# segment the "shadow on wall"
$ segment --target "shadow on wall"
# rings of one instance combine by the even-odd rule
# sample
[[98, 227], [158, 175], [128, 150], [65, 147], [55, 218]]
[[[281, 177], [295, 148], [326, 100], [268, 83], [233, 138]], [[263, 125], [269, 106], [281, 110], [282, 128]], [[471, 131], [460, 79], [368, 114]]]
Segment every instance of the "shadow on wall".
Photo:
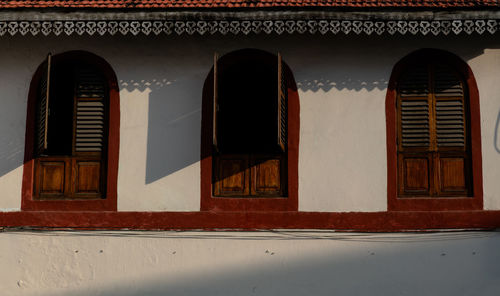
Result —
[[297, 82], [297, 87], [302, 91], [311, 91], [316, 92], [320, 90], [327, 92], [334, 88], [338, 90], [354, 90], [359, 91], [363, 89], [370, 91], [376, 88], [377, 89], [382, 90], [386, 88], [388, 83], [388, 78], [381, 78], [377, 80], [368, 82], [360, 79], [358, 80], [354, 78], [350, 77], [343, 77], [340, 79], [326, 79], [312, 80], [304, 79]]
[[[445, 42], [438, 37], [429, 36], [423, 39], [409, 36], [348, 36], [315, 35], [313, 39], [308, 35], [283, 35], [278, 38], [265, 37], [265, 42], [258, 36], [249, 36], [242, 40], [231, 37], [213, 36], [202, 40], [208, 46], [200, 47], [200, 37], [183, 37], [179, 47], [154, 47], [152, 39], [145, 38], [141, 44], [135, 43], [122, 49], [119, 58], [128, 60], [127, 69], [114, 69], [117, 73], [120, 84], [120, 89], [144, 91], [149, 88], [148, 113], [146, 171], [145, 183], [149, 184], [200, 161], [201, 104], [203, 85], [212, 65], [214, 51], [223, 44], [234, 49], [258, 47], [254, 44], [265, 44], [271, 53], [281, 48], [287, 48], [282, 57], [293, 71], [299, 92], [327, 92], [334, 89], [339, 91], [344, 90], [361, 91], [382, 90], [386, 89], [393, 65], [405, 55], [418, 48], [431, 47], [436, 41], [436, 48], [456, 48], [456, 53], [468, 60], [482, 54], [485, 48], [499, 48], [498, 42], [476, 36], [466, 37], [475, 46], [463, 47], [463, 38], [451, 36]], [[3, 138], [0, 142], [0, 177], [22, 165], [24, 150], [24, 131], [22, 126], [26, 119], [19, 115], [25, 113], [25, 105], [19, 103], [30, 84], [24, 85], [25, 78], [12, 76], [19, 67], [19, 59], [13, 59], [3, 55], [0, 59], [2, 67], [0, 74], [0, 89], [2, 89], [2, 108], [0, 108], [0, 134]], [[144, 54], [139, 64], [136, 59], [138, 50], [147, 50], [148, 54]], [[495, 148], [500, 154], [500, 140], [495, 138]], [[333, 95], [328, 99], [336, 99]], [[219, 49], [222, 54], [227, 53]], [[389, 50], [388, 43], [392, 46]]]
[[[365, 38], [361, 35], [337, 35], [334, 39], [325, 34], [324, 36], [315, 36], [315, 42], [305, 39], [302, 43], [308, 46], [298, 47], [286, 51], [292, 55], [285, 54], [283, 58], [292, 57], [288, 61], [294, 72], [298, 88], [302, 91], [322, 91], [326, 92], [335, 89], [339, 91], [346, 90], [360, 91], [385, 90], [387, 86], [394, 65], [405, 56], [418, 49], [427, 48], [433, 48], [447, 50], [462, 57], [466, 62], [483, 54], [485, 48], [499, 48], [498, 40], [492, 41], [478, 35], [467, 36], [467, 41], [475, 46], [464, 46], [464, 39], [459, 36], [450, 36], [445, 40], [440, 36], [431, 36], [421, 37], [396, 35]], [[383, 38], [384, 42], [380, 42], [379, 38]]]
[[499, 111], [496, 122], [494, 132], [494, 142], [493, 142], [495, 150], [500, 154], [500, 140], [499, 136], [500, 130], [500, 111]]
[[199, 161], [200, 132], [201, 116], [201, 96], [194, 86], [195, 82], [178, 77], [158, 79], [145, 77], [140, 81], [120, 79], [120, 88], [130, 91], [138, 90], [142, 92], [149, 88], [148, 109], [146, 175], [146, 185], [191, 165]]
[[295, 76], [298, 89], [303, 92], [311, 91], [316, 92], [321, 91], [328, 92], [334, 89], [338, 91], [359, 91], [386, 90], [393, 64], [386, 59], [372, 60], [373, 55], [360, 54], [354, 56], [346, 52], [344, 56], [328, 56], [318, 60], [314, 57], [307, 58], [307, 63], [298, 62], [299, 66], [290, 65]]
[[[430, 236], [438, 236], [442, 234], [407, 234], [388, 240], [377, 240], [377, 234], [359, 242], [357, 237], [352, 241], [347, 237], [340, 241], [331, 241], [313, 238], [308, 242], [293, 241], [279, 242], [269, 240], [255, 241], [251, 247], [243, 247], [229, 237], [227, 243], [249, 251], [250, 260], [243, 259], [238, 254], [222, 253], [232, 248], [222, 246], [218, 249], [212, 246], [222, 243], [216, 239], [194, 248], [176, 249], [171, 246], [167, 247], [164, 254], [157, 254], [157, 260], [149, 265], [147, 274], [128, 273], [130, 262], [118, 260], [124, 274], [114, 274], [115, 279], [124, 276], [123, 280], [99, 285], [95, 280], [86, 283], [93, 286], [86, 286], [82, 283], [81, 288], [49, 295], [103, 295], [107, 296], [164, 295], [437, 295], [498, 295], [500, 288], [498, 277], [500, 270], [499, 260], [500, 236], [493, 232], [485, 236], [469, 237], [449, 235], [435, 240], [426, 240]], [[181, 264], [177, 258], [197, 255], [199, 259]], [[202, 250], [201, 254], [185, 254], [198, 248]], [[292, 248], [284, 247], [284, 243], [297, 245]], [[129, 254], [121, 250], [117, 254]], [[174, 272], [175, 264], [180, 264]]]
[[[197, 51], [190, 53], [198, 55], [197, 59], [190, 59], [188, 54], [180, 61], [173, 59], [160, 60], [155, 63], [137, 65], [133, 71], [121, 71], [120, 88], [131, 92], [135, 90], [142, 91], [149, 90], [148, 107], [147, 147], [145, 183], [150, 184], [200, 161], [201, 106], [203, 85], [212, 66], [213, 50], [206, 50], [201, 53]], [[324, 46], [318, 48], [318, 44], [308, 47], [294, 47], [283, 57], [293, 72], [300, 92], [327, 92], [334, 89], [338, 91], [359, 91], [386, 90], [392, 68], [398, 60], [413, 51], [414, 47], [408, 50], [396, 49], [402, 53], [397, 56], [381, 53], [379, 59], [372, 59], [376, 53], [365, 54], [369, 50], [361, 46], [343, 45], [336, 44], [330, 49]], [[456, 53], [471, 58], [481, 54], [483, 50], [475, 50], [474, 52]], [[378, 44], [378, 51], [386, 50], [382, 45]], [[316, 54], [307, 54], [307, 50], [319, 52]], [[327, 54], [331, 51], [336, 51], [335, 55]], [[141, 80], [133, 80], [141, 76]], [[332, 43], [331, 39], [326, 42]]]
[[[149, 184], [200, 161], [201, 133], [201, 112], [203, 85], [211, 70], [213, 57], [211, 52], [207, 50], [205, 57], [197, 59], [205, 66], [187, 63], [181, 66], [174, 64], [167, 66], [161, 64], [161, 70], [148, 71], [153, 73], [164, 72], [152, 78], [146, 69], [140, 70], [142, 80], [136, 80], [137, 74], [127, 74], [131, 71], [124, 71], [119, 80], [120, 88], [129, 92], [138, 91], [143, 92], [149, 90], [148, 105], [147, 149], [145, 183]], [[347, 61], [334, 71], [327, 65], [318, 65], [312, 64], [300, 70], [301, 75], [298, 84], [299, 91], [329, 91], [334, 88], [338, 90], [348, 89], [358, 91], [364, 89], [369, 91], [375, 88], [385, 89], [389, 77], [382, 77], [384, 73], [379, 71], [378, 63], [372, 64], [362, 71], [360, 66], [351, 66], [351, 62]], [[330, 63], [339, 65], [341, 61], [336, 58]]]
[[[0, 143], [0, 177], [21, 166], [22, 166], [24, 157], [24, 137], [17, 137], [10, 132], [9, 131], [3, 132], [0, 129], [0, 134], [2, 134], [3, 139]], [[2, 112], [0, 112], [0, 117], [2, 117]]]
[[0, 142], [0, 177], [22, 166], [24, 158], [25, 136], [26, 108], [27, 96], [29, 86], [29, 80], [26, 84], [26, 78], [31, 74], [26, 71], [20, 73], [19, 67], [10, 56], [5, 55], [0, 58], [0, 63], [1, 67], [0, 76], [0, 133], [1, 137]]

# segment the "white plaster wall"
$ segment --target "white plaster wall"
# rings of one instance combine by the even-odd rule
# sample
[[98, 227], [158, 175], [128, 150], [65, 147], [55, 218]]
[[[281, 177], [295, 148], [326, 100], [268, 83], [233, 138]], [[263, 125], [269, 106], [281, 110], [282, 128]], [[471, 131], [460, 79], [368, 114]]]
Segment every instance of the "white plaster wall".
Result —
[[318, 232], [202, 232], [24, 232], [0, 232], [0, 265], [3, 271], [0, 280], [1, 294], [6, 296], [15, 295], [31, 296], [86, 295], [130, 295], [323, 295], [498, 295], [500, 291], [500, 232], [453, 232], [418, 234], [373, 234]]
[[[383, 50], [381, 43], [370, 40], [352, 40], [340, 37], [336, 40], [322, 38], [315, 43], [310, 43], [285, 56], [293, 69], [298, 84], [301, 107], [300, 117], [301, 123], [299, 169], [299, 209], [303, 211], [385, 211], [387, 198], [386, 187], [385, 98], [386, 86], [391, 69], [392, 61], [391, 55], [379, 55], [378, 50]], [[369, 42], [362, 46], [362, 42]]]
[[118, 210], [123, 211], [198, 211], [200, 202], [200, 168], [201, 98], [203, 83], [212, 65], [213, 52], [225, 53], [242, 48], [258, 48], [273, 52], [280, 51], [294, 73], [300, 98], [299, 210], [304, 211], [385, 211], [387, 201], [385, 117], [385, 98], [387, 83], [393, 66], [402, 57], [416, 49], [430, 47], [448, 49], [470, 63], [478, 82], [481, 104], [484, 197], [486, 209], [500, 209], [500, 131], [500, 101], [499, 97], [500, 51], [497, 35], [446, 37], [398, 36], [313, 35], [253, 36], [159, 36], [154, 38], [141, 36], [87, 37], [0, 37], [0, 87], [1, 91], [0, 126], [0, 191], [0, 211], [19, 210], [20, 200], [27, 94], [31, 76], [49, 51], [55, 54], [70, 50], [86, 50], [101, 56], [111, 64], [119, 80], [121, 103], [121, 122], [118, 188]]
[[500, 52], [498, 48], [486, 48], [484, 54], [470, 60], [469, 64], [474, 72], [476, 80], [478, 85], [480, 97], [481, 121], [483, 170], [484, 208], [490, 210], [496, 210], [500, 209], [500, 115]]
[[33, 63], [32, 52], [33, 48], [27, 48], [23, 51], [18, 51], [18, 45], [12, 40], [4, 40], [0, 42], [2, 49], [0, 56], [0, 172], [0, 212], [7, 211], [15, 211], [20, 210], [22, 174], [22, 166], [24, 158], [24, 141], [26, 117], [27, 98], [31, 76], [32, 76], [36, 68]]
[[385, 104], [387, 85], [393, 66], [403, 57], [415, 50], [422, 48], [437, 48], [447, 50], [458, 55], [471, 66], [477, 80], [480, 95], [483, 162], [483, 184], [485, 209], [500, 209], [500, 98], [500, 85], [498, 81], [500, 77], [500, 44], [494, 36], [463, 36], [435, 37], [387, 36], [383, 39], [370, 37], [340, 36], [333, 38], [327, 36], [300, 42], [300, 46], [294, 46], [289, 56], [285, 56], [295, 72], [301, 100], [301, 128], [299, 168], [299, 209], [303, 211], [385, 211], [387, 207], [387, 178]]

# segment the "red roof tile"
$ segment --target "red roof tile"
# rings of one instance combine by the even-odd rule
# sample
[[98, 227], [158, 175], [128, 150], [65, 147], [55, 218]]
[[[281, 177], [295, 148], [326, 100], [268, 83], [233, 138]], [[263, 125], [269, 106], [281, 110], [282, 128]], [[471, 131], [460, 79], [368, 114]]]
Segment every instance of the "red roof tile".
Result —
[[41, 0], [37, 1], [31, 0], [4, 0], [0, 2], [0, 8], [61, 8], [65, 7], [70, 8], [272, 8], [281, 8], [290, 7], [303, 8], [310, 7], [355, 8], [370, 8], [381, 7], [404, 8], [473, 8], [500, 7], [500, 0], [363, 0], [265, 0], [58, 0]]

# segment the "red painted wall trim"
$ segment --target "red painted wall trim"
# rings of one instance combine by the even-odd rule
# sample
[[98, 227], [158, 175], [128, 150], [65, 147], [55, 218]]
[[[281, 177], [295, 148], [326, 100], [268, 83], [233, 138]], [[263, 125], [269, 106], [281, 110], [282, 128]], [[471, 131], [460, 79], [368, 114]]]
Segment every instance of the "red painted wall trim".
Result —
[[209, 73], [205, 81], [203, 89], [202, 110], [201, 153], [201, 211], [298, 211], [298, 167], [300, 120], [300, 109], [298, 93], [293, 73], [287, 65], [283, 62], [283, 68], [287, 77], [288, 93], [288, 168], [287, 177], [288, 175], [288, 196], [284, 198], [218, 198], [212, 196], [212, 163], [213, 105], [213, 68]]
[[108, 143], [107, 172], [107, 186], [106, 199], [92, 200], [33, 200], [34, 164], [34, 144], [35, 122], [35, 114], [37, 95], [37, 89], [42, 73], [42, 68], [40, 65], [35, 73], [31, 81], [28, 97], [25, 142], [25, 153], [23, 171], [21, 209], [27, 211], [38, 211], [42, 210], [59, 211], [116, 211], [117, 207], [117, 187], [119, 140], [120, 114], [119, 89], [116, 76], [110, 65], [103, 59], [91, 53], [83, 51], [71, 51], [53, 56], [53, 63], [62, 62], [66, 60], [77, 60], [86, 62], [95, 65], [101, 69], [108, 82], [110, 91], [109, 96], [109, 120]]
[[65, 228], [104, 229], [155, 230], [181, 230], [242, 229], [246, 230], [263, 229], [331, 229], [347, 231], [358, 231], [381, 232], [446, 229], [494, 229], [500, 227], [500, 211], [430, 211], [426, 212], [412, 211], [327, 213], [321, 212], [205, 212], [48, 212], [25, 211], [0, 213], [0, 226], [5, 227]]
[[[434, 49], [421, 49], [410, 54], [402, 59], [394, 66], [389, 83], [386, 98], [386, 125], [387, 157], [388, 170], [387, 175], [388, 207], [388, 211], [432, 211], [455, 210], [483, 210], [483, 202], [482, 165], [479, 94], [476, 82], [472, 71], [468, 65], [456, 55], [445, 51]], [[419, 59], [428, 60], [430, 58], [448, 62], [456, 67], [466, 79], [469, 93], [471, 151], [473, 183], [473, 196], [464, 198], [398, 198], [397, 175], [397, 146], [396, 139], [397, 135], [396, 92], [396, 84], [400, 75], [409, 64]]]

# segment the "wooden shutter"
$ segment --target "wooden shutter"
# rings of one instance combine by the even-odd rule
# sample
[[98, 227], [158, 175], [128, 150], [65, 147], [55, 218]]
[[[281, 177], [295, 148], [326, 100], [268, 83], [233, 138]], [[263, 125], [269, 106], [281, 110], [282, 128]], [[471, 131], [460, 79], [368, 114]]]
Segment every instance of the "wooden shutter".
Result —
[[444, 65], [436, 65], [434, 73], [434, 92], [436, 99], [436, 107], [435, 107], [437, 143], [438, 147], [446, 146], [465, 147], [465, 122], [464, 93], [461, 80], [457, 75], [455, 71]]
[[75, 152], [102, 152], [104, 144], [105, 128], [105, 95], [106, 91], [104, 79], [92, 69], [80, 68], [76, 70], [76, 106], [75, 145]]
[[468, 196], [471, 182], [470, 163], [466, 147], [466, 99], [463, 81], [456, 70], [449, 66], [438, 62], [436, 63], [424, 63], [412, 66], [406, 74], [402, 75], [398, 85], [399, 146], [398, 151], [398, 172], [399, 192], [400, 196]]
[[284, 196], [284, 187], [286, 176], [286, 155], [252, 155], [251, 158], [250, 182], [251, 190], [250, 194], [254, 196], [266, 197], [267, 196]]
[[430, 118], [429, 97], [429, 82], [427, 66], [415, 67], [412, 71], [405, 74], [400, 81], [399, 88], [399, 92], [400, 98], [399, 102], [400, 106], [400, 142], [403, 147], [429, 147], [431, 138], [430, 129]]
[[39, 85], [39, 92], [37, 106], [38, 104], [36, 119], [37, 117], [36, 134], [36, 153], [39, 155], [43, 154], [48, 148], [48, 135], [49, 113], [50, 84], [51, 62], [51, 54], [49, 53], [43, 67], [42, 74]]
[[217, 123], [218, 107], [219, 109], [218, 100], [218, 53], [215, 52], [214, 55], [213, 60], [214, 58], [213, 64], [214, 62], [213, 69], [213, 129], [213, 133], [212, 137], [213, 141], [213, 146], [216, 152], [217, 150], [218, 152], [218, 141], [217, 130], [218, 128]]
[[287, 135], [287, 88], [282, 62], [282, 57], [280, 53], [278, 53], [278, 68], [277, 72], [278, 76], [277, 85], [278, 89], [277, 106], [277, 141], [278, 145], [283, 152], [286, 149]]
[[433, 179], [433, 162], [432, 155], [428, 152], [432, 150], [432, 98], [430, 94], [429, 69], [427, 64], [415, 65], [403, 74], [398, 84], [398, 95], [399, 135], [398, 174], [400, 195], [410, 195], [427, 196], [432, 195]]
[[434, 85], [436, 128], [437, 159], [435, 164], [438, 183], [439, 185], [436, 191], [442, 195], [455, 195], [466, 196], [469, 194], [470, 182], [470, 167], [469, 158], [466, 148], [466, 137], [465, 94], [463, 82], [455, 69], [443, 64], [437, 64], [434, 68]]
[[247, 197], [250, 193], [250, 180], [249, 155], [234, 155], [226, 154], [215, 156], [215, 167], [214, 174], [215, 172], [214, 195], [217, 196], [234, 196]]

